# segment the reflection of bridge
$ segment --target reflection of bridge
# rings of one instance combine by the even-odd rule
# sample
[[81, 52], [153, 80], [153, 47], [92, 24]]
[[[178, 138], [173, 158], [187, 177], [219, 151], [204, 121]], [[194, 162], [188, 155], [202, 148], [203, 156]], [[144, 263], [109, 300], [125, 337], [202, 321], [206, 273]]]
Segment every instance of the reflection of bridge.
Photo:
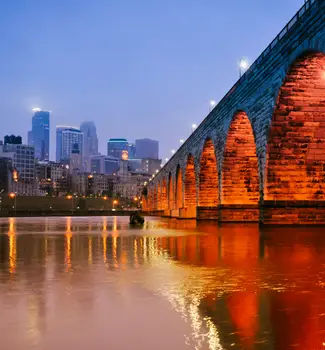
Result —
[[309, 0], [243, 76], [233, 87], [149, 184], [147, 194], [143, 200], [144, 211], [167, 216], [184, 218], [215, 219], [222, 221], [258, 221], [266, 223], [325, 223], [325, 2], [321, 0]]
[[[322, 349], [325, 335], [324, 271], [325, 255], [325, 238], [321, 228], [262, 228], [257, 225], [216, 225], [204, 222], [170, 220], [160, 222], [147, 230], [143, 230], [143, 235], [123, 234], [126, 224], [115, 218], [108, 220], [104, 216], [99, 223], [68, 218], [64, 219], [40, 220], [30, 223], [10, 218], [7, 224], [0, 224], [0, 286], [10, 294], [13, 287], [15, 291], [24, 290], [23, 296], [15, 293], [8, 298], [8, 294], [0, 292], [0, 307], [13, 298], [28, 298], [30, 289], [26, 287], [26, 280], [42, 286], [40, 295], [17, 304], [20, 311], [28, 307], [26, 312], [17, 311], [23, 317], [30, 315], [26, 322], [38, 320], [33, 326], [38, 329], [51, 322], [51, 317], [43, 317], [52, 310], [47, 306], [50, 300], [57, 300], [60, 305], [70, 305], [71, 299], [64, 300], [53, 298], [53, 281], [61, 281], [65, 290], [71, 289], [71, 277], [83, 285], [92, 287], [84, 290], [90, 309], [98, 303], [98, 291], [108, 299], [106, 292], [113, 289], [110, 284], [102, 283], [107, 277], [112, 278], [112, 272], [119, 270], [133, 272], [127, 279], [131, 285], [142, 284], [144, 277], [146, 290], [163, 295], [191, 326], [190, 345], [203, 346], [203, 338], [209, 342], [209, 349], [222, 349], [239, 348], [243, 349], [270, 348], [285, 350], [293, 348], [307, 350]], [[81, 310], [85, 307], [84, 299], [73, 293], [74, 308]], [[36, 231], [44, 234], [21, 234]], [[120, 284], [120, 279], [114, 283]]]

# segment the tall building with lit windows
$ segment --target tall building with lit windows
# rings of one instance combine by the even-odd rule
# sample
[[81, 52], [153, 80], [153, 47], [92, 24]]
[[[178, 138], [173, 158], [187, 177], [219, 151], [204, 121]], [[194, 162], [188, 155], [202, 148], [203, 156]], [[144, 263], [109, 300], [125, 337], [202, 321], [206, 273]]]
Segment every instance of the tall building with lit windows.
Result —
[[56, 161], [58, 162], [65, 161], [69, 161], [71, 157], [72, 151], [78, 148], [82, 159], [83, 145], [83, 134], [79, 128], [68, 126], [56, 126]]
[[87, 121], [83, 122], [80, 126], [80, 130], [83, 134], [83, 161], [84, 167], [86, 171], [90, 171], [91, 163], [90, 165], [91, 160], [91, 157], [94, 156], [98, 155], [98, 140], [96, 127], [93, 121]]
[[127, 140], [123, 138], [111, 138], [107, 143], [107, 155], [118, 159], [122, 159], [122, 155], [123, 151], [127, 151], [128, 153], [129, 144]]
[[11, 179], [10, 180], [9, 191], [14, 192], [18, 195], [39, 195], [38, 182], [37, 184], [36, 175], [34, 147], [28, 145], [22, 144], [21, 139], [17, 141], [17, 136], [16, 141], [12, 135], [9, 140], [5, 138], [5, 143], [0, 142], [0, 158], [5, 159], [10, 162]]
[[28, 134], [28, 143], [30, 146], [34, 146], [35, 152], [35, 158], [42, 161], [48, 161], [49, 157], [50, 129], [50, 113], [47, 111], [43, 111], [38, 108], [33, 108], [34, 114], [32, 118], [32, 130]]

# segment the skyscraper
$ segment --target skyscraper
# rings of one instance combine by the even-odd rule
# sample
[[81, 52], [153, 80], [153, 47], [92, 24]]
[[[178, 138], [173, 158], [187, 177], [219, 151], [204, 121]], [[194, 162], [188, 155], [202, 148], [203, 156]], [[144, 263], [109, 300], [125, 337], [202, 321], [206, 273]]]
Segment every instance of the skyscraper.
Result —
[[139, 139], [135, 141], [136, 145], [136, 158], [139, 159], [158, 159], [159, 157], [159, 142], [155, 140], [152, 140], [148, 138], [144, 138], [146, 139]]
[[122, 158], [122, 152], [124, 151], [128, 151], [128, 150], [129, 145], [127, 140], [123, 138], [111, 138], [107, 143], [107, 155], [115, 158], [120, 159]]
[[50, 122], [50, 113], [46, 111], [42, 111], [36, 107], [33, 111], [34, 111], [34, 115], [32, 118], [32, 130], [28, 134], [28, 144], [34, 146], [35, 152], [35, 158], [39, 160], [49, 161], [49, 144], [50, 138], [49, 134]]
[[98, 140], [96, 128], [95, 124], [91, 121], [86, 121], [88, 122], [83, 122], [80, 127], [81, 132], [83, 133], [83, 161], [85, 169], [85, 170], [90, 171], [90, 157], [98, 154]]
[[71, 158], [72, 150], [78, 148], [80, 152], [82, 158], [83, 142], [83, 133], [77, 128], [69, 126], [56, 126], [56, 161], [58, 162], [63, 161], [67, 161]]

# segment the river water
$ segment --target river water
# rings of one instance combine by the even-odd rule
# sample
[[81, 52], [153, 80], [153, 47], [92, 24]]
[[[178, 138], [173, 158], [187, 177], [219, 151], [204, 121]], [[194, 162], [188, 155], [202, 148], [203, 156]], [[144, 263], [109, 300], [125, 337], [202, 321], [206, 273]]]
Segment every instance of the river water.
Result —
[[254, 224], [230, 224], [219, 226], [215, 222], [205, 223], [149, 218], [142, 229], [130, 228], [126, 217], [90, 217], [58, 218], [0, 218], [0, 350], [48, 350], [67, 349], [86, 350], [207, 349], [297, 349], [310, 350], [325, 349], [325, 231], [323, 227], [282, 227], [262, 228]]

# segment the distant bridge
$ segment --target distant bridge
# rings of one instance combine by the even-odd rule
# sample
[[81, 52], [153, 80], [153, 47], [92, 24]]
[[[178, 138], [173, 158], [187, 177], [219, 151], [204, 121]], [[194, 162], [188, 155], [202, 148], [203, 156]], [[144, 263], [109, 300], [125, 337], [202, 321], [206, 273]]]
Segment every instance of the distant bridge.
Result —
[[151, 214], [181, 218], [214, 219], [222, 222], [233, 221], [248, 221], [266, 223], [325, 223], [325, 0], [309, 0], [304, 5], [248, 70], [231, 89], [147, 186], [143, 200], [143, 210]]

